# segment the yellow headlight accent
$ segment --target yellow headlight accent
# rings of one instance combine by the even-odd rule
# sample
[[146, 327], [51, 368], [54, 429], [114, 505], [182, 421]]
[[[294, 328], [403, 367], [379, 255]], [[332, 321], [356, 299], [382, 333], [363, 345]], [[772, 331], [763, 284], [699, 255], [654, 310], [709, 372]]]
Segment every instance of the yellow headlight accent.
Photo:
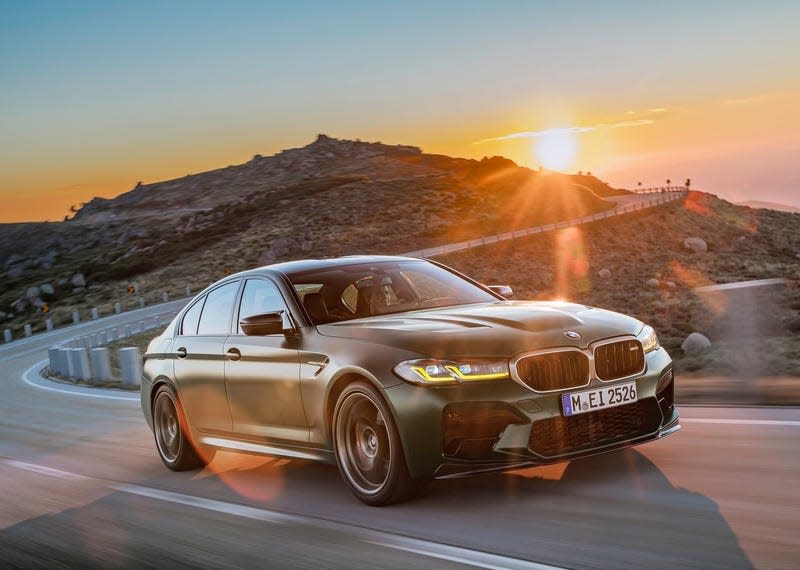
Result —
[[488, 373], [480, 374], [464, 374], [455, 366], [446, 366], [447, 369], [459, 379], [468, 381], [473, 380], [492, 380], [509, 378], [509, 373], [507, 372]]

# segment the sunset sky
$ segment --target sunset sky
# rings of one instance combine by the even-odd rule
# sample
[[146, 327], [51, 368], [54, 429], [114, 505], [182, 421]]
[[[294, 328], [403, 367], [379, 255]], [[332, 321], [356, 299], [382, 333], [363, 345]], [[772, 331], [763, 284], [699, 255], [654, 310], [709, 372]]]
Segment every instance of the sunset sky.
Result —
[[765, 200], [800, 206], [800, 2], [483, 2], [144, 2], [3, 2], [0, 30], [0, 222], [62, 219], [70, 205], [131, 190], [137, 181], [152, 182], [237, 163], [312, 142], [317, 134], [420, 146], [426, 151], [468, 157], [504, 155], [524, 165], [590, 171], [616, 186], [657, 185], [690, 177], [694, 186], [734, 201]]

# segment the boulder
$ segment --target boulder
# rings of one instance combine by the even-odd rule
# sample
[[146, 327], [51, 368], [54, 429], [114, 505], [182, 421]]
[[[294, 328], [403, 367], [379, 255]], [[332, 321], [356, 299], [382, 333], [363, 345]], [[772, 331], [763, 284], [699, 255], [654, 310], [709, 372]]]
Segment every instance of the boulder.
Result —
[[39, 288], [42, 295], [47, 296], [51, 296], [55, 295], [55, 291], [54, 287], [50, 284], [48, 283], [44, 283], [46, 284], [42, 284]]
[[81, 273], [75, 273], [71, 279], [71, 283], [74, 288], [81, 288], [86, 286], [86, 281], [84, 275]]
[[24, 268], [23, 264], [18, 264], [10, 266], [6, 273], [7, 277], [10, 279], [15, 279], [20, 277], [23, 273], [25, 268]]
[[26, 299], [31, 300], [40, 297], [41, 293], [40, 288], [36, 286], [28, 287], [24, 296]]
[[609, 279], [611, 276], [611, 272], [609, 269], [605, 268], [600, 270], [597, 274], [600, 278], [605, 279]]
[[660, 284], [659, 280], [655, 278], [652, 278], [647, 280], [646, 285], [651, 288], [657, 288], [661, 285]]
[[695, 253], [706, 253], [708, 249], [707, 244], [702, 238], [696, 237], [689, 237], [684, 240], [683, 245], [685, 249], [693, 251]]
[[712, 346], [710, 340], [705, 336], [697, 332], [692, 332], [682, 343], [681, 347], [684, 352], [688, 354], [696, 354], [706, 350]]

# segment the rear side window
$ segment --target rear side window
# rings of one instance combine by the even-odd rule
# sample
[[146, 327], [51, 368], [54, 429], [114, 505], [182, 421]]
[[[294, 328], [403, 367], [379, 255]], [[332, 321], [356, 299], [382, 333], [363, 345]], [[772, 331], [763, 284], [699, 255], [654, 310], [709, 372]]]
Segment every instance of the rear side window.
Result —
[[198, 334], [204, 335], [215, 334], [228, 334], [230, 331], [230, 321], [236, 296], [239, 286], [239, 281], [235, 281], [224, 285], [214, 290], [207, 294], [205, 303], [200, 317], [198, 329]]
[[184, 315], [181, 328], [181, 335], [196, 335], [197, 333], [200, 316], [205, 299], [205, 297], [195, 302], [192, 306]]

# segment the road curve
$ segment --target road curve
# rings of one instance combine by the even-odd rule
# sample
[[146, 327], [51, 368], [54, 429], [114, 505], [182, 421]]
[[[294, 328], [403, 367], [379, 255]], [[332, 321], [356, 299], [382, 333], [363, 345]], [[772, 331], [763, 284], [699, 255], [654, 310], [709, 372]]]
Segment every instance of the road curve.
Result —
[[[797, 531], [800, 526], [800, 409], [682, 407], [684, 429], [670, 438], [628, 450], [554, 466], [476, 478], [435, 482], [426, 495], [412, 502], [385, 508], [369, 508], [355, 501], [332, 467], [299, 461], [222, 453], [203, 472], [171, 473], [161, 465], [136, 400], [108, 399], [46, 390], [24, 381], [46, 357], [46, 347], [74, 335], [74, 329], [61, 329], [0, 347], [0, 549], [3, 567], [150, 566], [316, 568], [576, 568], [796, 568], [800, 544]], [[78, 325], [85, 334], [166, 311], [163, 305]]]

